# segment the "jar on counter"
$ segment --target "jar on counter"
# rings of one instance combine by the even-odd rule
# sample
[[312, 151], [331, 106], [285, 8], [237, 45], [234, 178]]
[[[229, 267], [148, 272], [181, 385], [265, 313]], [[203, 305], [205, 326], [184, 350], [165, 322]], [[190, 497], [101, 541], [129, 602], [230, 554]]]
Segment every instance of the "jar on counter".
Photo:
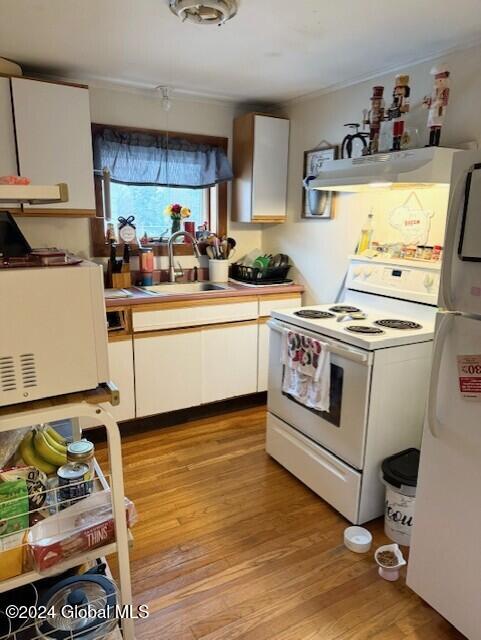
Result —
[[440, 261], [441, 259], [442, 253], [442, 249], [443, 249], [441, 245], [434, 245], [432, 255], [432, 260], [435, 261]]
[[433, 252], [433, 246], [429, 246], [427, 244], [424, 248], [423, 252], [422, 259], [428, 261], [432, 260]]
[[423, 245], [419, 245], [416, 247], [415, 256], [413, 256], [417, 259], [423, 259], [424, 252], [425, 246]]
[[145, 247], [140, 250], [140, 266], [141, 282], [142, 286], [149, 286], [153, 284], [154, 259], [153, 250], [152, 248]]

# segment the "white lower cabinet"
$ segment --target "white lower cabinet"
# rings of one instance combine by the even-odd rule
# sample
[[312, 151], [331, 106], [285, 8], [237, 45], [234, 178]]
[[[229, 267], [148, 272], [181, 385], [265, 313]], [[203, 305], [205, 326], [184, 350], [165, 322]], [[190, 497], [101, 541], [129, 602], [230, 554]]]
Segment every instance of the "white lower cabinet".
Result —
[[110, 374], [111, 379], [118, 388], [120, 395], [120, 405], [108, 409], [117, 421], [121, 421], [135, 418], [135, 400], [134, 377], [133, 346], [131, 340], [121, 340], [123, 341], [110, 342], [108, 347]]
[[[119, 422], [136, 418], [135, 400], [134, 364], [133, 359], [133, 345], [131, 339], [109, 342], [108, 349], [110, 380], [115, 384], [119, 391], [120, 401], [119, 405], [115, 406], [108, 404], [103, 405], [106, 410]], [[83, 430], [99, 426], [97, 420], [84, 417], [80, 419], [80, 425]]]
[[207, 403], [257, 392], [257, 322], [253, 323], [234, 323], [217, 327], [207, 327], [202, 330], [202, 402]]
[[269, 332], [270, 330], [267, 323], [260, 323], [258, 326], [258, 368], [257, 391], [260, 392], [267, 391], [268, 387], [269, 350]]
[[161, 332], [147, 337], [134, 337], [136, 402], [137, 418], [198, 405], [202, 402], [201, 390], [202, 368], [202, 338], [200, 330], [181, 330]]

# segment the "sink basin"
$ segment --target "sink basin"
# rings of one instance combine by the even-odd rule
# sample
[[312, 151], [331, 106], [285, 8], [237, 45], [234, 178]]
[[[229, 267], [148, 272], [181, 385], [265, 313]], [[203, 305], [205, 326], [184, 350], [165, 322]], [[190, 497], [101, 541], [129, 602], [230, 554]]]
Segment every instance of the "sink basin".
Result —
[[173, 295], [196, 293], [227, 290], [231, 288], [227, 285], [216, 284], [209, 282], [192, 282], [190, 283], [163, 283], [158, 285], [148, 286], [139, 286], [138, 289], [150, 295], [156, 296]]

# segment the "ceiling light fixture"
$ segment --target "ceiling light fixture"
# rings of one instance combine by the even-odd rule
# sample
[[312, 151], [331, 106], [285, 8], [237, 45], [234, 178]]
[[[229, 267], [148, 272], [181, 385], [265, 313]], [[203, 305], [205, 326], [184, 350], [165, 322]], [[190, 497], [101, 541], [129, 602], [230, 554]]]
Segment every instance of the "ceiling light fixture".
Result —
[[160, 85], [155, 87], [156, 91], [161, 95], [162, 103], [162, 109], [166, 112], [170, 111], [171, 107], [171, 98], [172, 92], [171, 88], [167, 86]]
[[237, 0], [169, 0], [169, 6], [171, 11], [180, 18], [183, 22], [187, 20], [196, 24], [221, 26], [227, 21], [236, 15], [237, 11]]

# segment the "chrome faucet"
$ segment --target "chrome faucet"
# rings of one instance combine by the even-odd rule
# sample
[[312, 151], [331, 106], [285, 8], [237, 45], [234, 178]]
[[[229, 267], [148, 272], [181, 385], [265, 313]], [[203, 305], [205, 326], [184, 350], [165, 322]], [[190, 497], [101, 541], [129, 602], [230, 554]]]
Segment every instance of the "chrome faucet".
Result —
[[178, 237], [183, 236], [190, 238], [195, 256], [196, 256], [199, 260], [201, 256], [197, 240], [195, 239], [193, 235], [186, 231], [180, 230], [170, 236], [168, 243], [169, 272], [169, 282], [176, 282], [176, 278], [182, 276], [183, 272], [182, 268], [176, 269], [174, 264], [173, 247], [174, 242]]

